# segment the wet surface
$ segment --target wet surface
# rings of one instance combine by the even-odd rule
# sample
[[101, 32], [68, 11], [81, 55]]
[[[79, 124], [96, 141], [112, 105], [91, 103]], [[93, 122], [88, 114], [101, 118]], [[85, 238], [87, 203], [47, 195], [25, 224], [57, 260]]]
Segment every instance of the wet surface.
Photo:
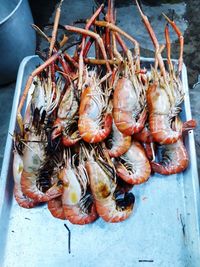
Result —
[[[200, 14], [199, 0], [179, 1], [178, 0], [172, 1], [162, 0], [164, 1], [142, 0], [143, 5], [143, 9], [152, 24], [161, 45], [165, 43], [164, 34], [164, 29], [166, 21], [162, 15], [163, 12], [172, 18], [172, 16], [183, 33], [185, 41], [184, 50], [184, 61], [187, 67], [190, 89], [196, 83], [200, 72], [200, 57], [199, 53], [200, 27], [199, 28], [200, 20], [199, 12]], [[116, 0], [117, 14], [117, 25], [135, 37], [141, 43], [141, 55], [147, 57], [154, 57], [153, 47], [147, 32], [142, 22], [133, 0]], [[96, 3], [101, 3], [105, 1], [83, 0], [65, 0], [62, 7], [61, 24], [70, 24], [79, 19], [85, 19], [90, 16]], [[59, 0], [42, 0], [38, 1], [34, 0], [29, 0], [34, 18], [36, 24], [43, 29], [45, 25], [53, 23], [56, 5], [58, 4]], [[199, 109], [200, 91], [200, 84], [193, 89], [190, 90], [190, 96], [193, 116], [200, 123]], [[8, 126], [8, 122], [10, 117], [10, 109], [8, 108], [4, 113], [0, 127], [1, 133], [0, 160], [2, 158]], [[14, 93], [14, 85], [0, 88], [0, 109], [8, 97], [10, 102], [8, 107], [11, 105], [13, 93]], [[174, 32], [171, 32], [172, 50], [172, 58], [178, 58], [179, 48], [178, 38]], [[200, 144], [199, 125], [195, 131], [195, 135], [198, 160], [200, 159]], [[38, 49], [43, 49], [49, 45], [42, 41], [39, 37], [37, 41]]]

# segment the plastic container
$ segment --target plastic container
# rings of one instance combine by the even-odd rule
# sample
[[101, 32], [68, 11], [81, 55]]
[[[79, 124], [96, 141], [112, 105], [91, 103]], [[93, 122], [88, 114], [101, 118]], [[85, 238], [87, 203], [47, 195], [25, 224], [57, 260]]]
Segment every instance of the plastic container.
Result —
[[15, 80], [20, 63], [24, 57], [35, 54], [36, 42], [36, 36], [34, 31], [31, 26], [33, 20], [29, 4], [27, 0], [0, 0], [0, 63], [0, 85], [6, 84]]

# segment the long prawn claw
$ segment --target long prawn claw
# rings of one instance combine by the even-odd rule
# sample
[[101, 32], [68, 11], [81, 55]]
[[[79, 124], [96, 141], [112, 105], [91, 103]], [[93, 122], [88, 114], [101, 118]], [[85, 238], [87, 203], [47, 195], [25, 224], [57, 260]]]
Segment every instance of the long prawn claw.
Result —
[[184, 38], [180, 30], [173, 20], [171, 20], [168, 16], [163, 13], [162, 13], [165, 18], [167, 21], [172, 27], [177, 35], [179, 39], [180, 47], [179, 57], [178, 66], [178, 74], [180, 74], [182, 70], [183, 62], [183, 52], [184, 42]]

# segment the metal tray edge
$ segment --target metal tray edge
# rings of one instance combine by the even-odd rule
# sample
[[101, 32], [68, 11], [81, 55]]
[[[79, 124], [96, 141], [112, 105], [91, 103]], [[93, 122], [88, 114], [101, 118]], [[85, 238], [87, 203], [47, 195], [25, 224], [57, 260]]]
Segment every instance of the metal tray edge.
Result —
[[[1, 231], [1, 227], [2, 213], [4, 204], [4, 201], [9, 201], [8, 196], [6, 194], [7, 174], [9, 169], [12, 162], [12, 139], [11, 135], [14, 131], [16, 122], [16, 118], [11, 115], [8, 134], [5, 148], [4, 157], [2, 165], [2, 169], [0, 177], [0, 233]], [[195, 143], [194, 136], [193, 132], [188, 135], [189, 148], [193, 150], [190, 154], [193, 167], [192, 169], [193, 177], [193, 187], [195, 207], [194, 206], [195, 214], [198, 224], [198, 235], [197, 237], [199, 245], [200, 250], [200, 231], [199, 227], [200, 221], [200, 201], [199, 182], [198, 175], [196, 157], [193, 155], [196, 155]], [[184, 64], [182, 74], [184, 77], [183, 81], [185, 90], [185, 98], [184, 104], [186, 113], [185, 115], [187, 120], [191, 119], [191, 113], [189, 96], [188, 83], [187, 72], [186, 67]], [[34, 58], [39, 60], [39, 57], [34, 55], [24, 58], [20, 65], [18, 72], [17, 79], [16, 88], [22, 88], [22, 83], [24, 72], [24, 67], [30, 60]], [[12, 109], [11, 114], [16, 114], [18, 104], [20, 97], [21, 92], [16, 90], [15, 90]], [[141, 57], [141, 61], [143, 60], [147, 62], [154, 61], [154, 58], [145, 58]]]

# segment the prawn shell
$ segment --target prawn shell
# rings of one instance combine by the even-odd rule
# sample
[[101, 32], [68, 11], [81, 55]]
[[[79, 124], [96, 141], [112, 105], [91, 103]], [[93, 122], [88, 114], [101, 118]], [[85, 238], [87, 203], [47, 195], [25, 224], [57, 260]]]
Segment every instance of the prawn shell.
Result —
[[27, 209], [35, 207], [38, 203], [38, 202], [30, 198], [23, 194], [21, 187], [21, 177], [23, 169], [23, 161], [21, 157], [17, 152], [18, 151], [14, 151], [13, 164], [13, 168], [14, 186], [14, 195], [15, 199], [19, 205], [20, 206]]
[[121, 133], [118, 129], [113, 120], [112, 125], [112, 135], [111, 142], [112, 140], [112, 145], [111, 149], [108, 149], [109, 156], [112, 157], [118, 157], [122, 155], [127, 152], [127, 151], [131, 145], [131, 136], [127, 136]]
[[97, 220], [98, 216], [95, 205], [93, 203], [92, 206], [89, 212], [87, 213], [84, 212], [80, 209], [79, 205], [63, 205], [64, 211], [65, 216], [67, 220], [69, 220], [72, 224], [83, 225], [91, 223]]
[[167, 115], [163, 115], [151, 114], [149, 116], [149, 126], [153, 139], [153, 141], [158, 143], [161, 144], [171, 144], [175, 143], [180, 139], [182, 135], [181, 131], [177, 131], [173, 130], [170, 126], [169, 120]]
[[61, 137], [62, 143], [63, 145], [67, 147], [73, 146], [74, 145], [78, 143], [79, 140], [80, 142], [81, 138], [80, 137], [76, 138], [72, 138], [69, 136], [63, 134], [62, 139]]
[[[107, 138], [111, 131], [112, 127], [112, 116], [110, 113], [106, 113], [102, 115], [102, 107], [99, 106], [96, 102], [92, 97], [95, 93], [96, 91], [92, 87], [88, 87], [83, 90], [81, 97], [81, 100], [79, 110], [79, 114], [78, 127], [79, 133], [82, 138], [85, 142], [92, 143], [97, 143], [102, 141]], [[101, 103], [101, 99], [97, 99], [100, 101]]]
[[135, 199], [134, 200], [131, 193], [131, 195], [124, 204], [124, 207], [122, 208], [118, 205], [114, 195], [117, 186], [107, 175], [102, 169], [99, 165], [98, 163], [91, 159], [87, 161], [86, 166], [87, 171], [90, 179], [90, 185], [93, 196], [95, 201], [95, 205], [97, 210], [97, 212], [99, 215], [104, 221], [114, 223], [123, 221], [127, 219], [132, 213]]
[[53, 217], [63, 220], [67, 219], [66, 218], [64, 213], [63, 204], [62, 206], [62, 201], [61, 197], [57, 197], [57, 198], [52, 199], [47, 202], [48, 208], [48, 209], [52, 215]]
[[120, 141], [122, 142], [118, 144], [114, 144], [114, 146], [109, 150], [108, 151], [110, 157], [119, 157], [128, 151], [128, 150], [131, 145], [131, 136], [123, 136], [123, 140]]
[[170, 119], [169, 117], [170, 111], [171, 106], [170, 105], [169, 99], [166, 92], [164, 88], [160, 88], [157, 83], [152, 83], [154, 84], [150, 85], [147, 91], [147, 101], [149, 112], [149, 128], [154, 142], [156, 142], [160, 144], [171, 144], [176, 142], [182, 135], [181, 131], [176, 130], [178, 131], [172, 129]]
[[63, 182], [64, 186], [64, 190], [62, 196], [62, 201], [64, 213], [65, 218], [71, 222], [72, 224], [76, 224], [81, 225], [88, 224], [96, 220], [98, 216], [94, 204], [92, 205], [91, 209], [87, 212], [83, 211], [80, 205], [80, 202], [83, 196], [82, 195], [82, 190], [81, 185], [78, 179], [77, 180], [76, 172], [71, 165], [72, 164], [68, 162], [67, 166], [61, 170], [59, 174], [60, 178]]
[[151, 162], [151, 166], [153, 171], [160, 174], [165, 175], [169, 175], [178, 173], [182, 172], [188, 167], [189, 161], [188, 154], [186, 149], [184, 145], [182, 140], [180, 139], [174, 144], [166, 145], [168, 148], [167, 159], [169, 160], [164, 160], [158, 163], [156, 162]]
[[33, 173], [23, 171], [22, 173], [21, 184], [22, 191], [26, 196], [39, 202], [46, 202], [61, 195], [63, 192], [63, 186], [61, 185], [54, 185], [50, 188], [44, 193], [37, 188], [36, 183], [37, 176]]
[[144, 127], [141, 132], [137, 133], [133, 135], [133, 139], [140, 142], [145, 143], [151, 143], [153, 140], [152, 135], [150, 131], [147, 127]]
[[120, 79], [118, 79], [114, 92], [113, 99], [113, 117], [116, 125], [120, 132], [121, 132], [126, 135], [130, 136], [141, 131], [143, 128], [147, 117], [147, 113], [145, 109], [143, 109], [136, 122], [136, 115], [134, 118], [134, 114], [137, 104], [138, 106], [138, 100], [131, 81], [127, 78], [123, 77]]
[[32, 199], [24, 195], [18, 186], [15, 185], [14, 188], [14, 195], [16, 202], [17, 200], [18, 205], [24, 208], [28, 209], [33, 208], [39, 204], [38, 201]]
[[126, 157], [133, 167], [133, 168], [135, 168], [130, 171], [125, 168], [120, 162], [116, 166], [116, 171], [118, 176], [126, 182], [132, 184], [140, 184], [145, 182], [149, 179], [151, 172], [151, 167], [148, 159], [144, 150], [142, 146], [139, 142], [133, 141], [131, 146], [127, 152], [124, 156]]

